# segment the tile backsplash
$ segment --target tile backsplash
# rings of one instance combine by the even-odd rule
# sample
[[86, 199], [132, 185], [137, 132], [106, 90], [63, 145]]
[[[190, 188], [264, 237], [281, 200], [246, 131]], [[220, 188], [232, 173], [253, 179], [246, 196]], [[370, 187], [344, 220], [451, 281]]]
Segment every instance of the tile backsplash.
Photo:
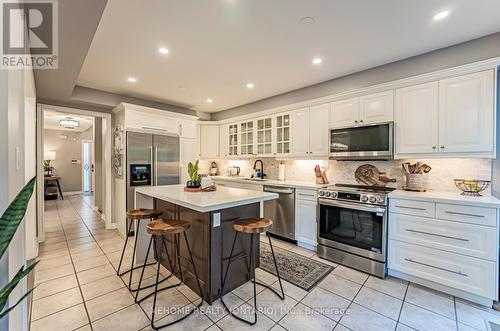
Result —
[[[406, 184], [406, 178], [401, 167], [401, 163], [421, 161], [431, 166], [432, 170], [424, 176], [424, 186], [431, 190], [457, 192], [453, 179], [460, 178], [491, 180], [492, 174], [492, 165], [490, 159], [456, 159], [431, 159], [380, 161], [346, 161], [324, 160], [283, 160], [286, 168], [285, 173], [287, 180], [315, 181], [314, 166], [318, 164], [326, 169], [327, 176], [331, 183], [357, 184], [353, 174], [359, 166], [367, 163], [376, 166], [380, 172], [385, 172], [387, 177], [397, 179], [396, 183], [388, 185], [400, 188]], [[218, 165], [221, 174], [226, 175], [227, 168], [231, 166], [239, 166], [241, 170], [240, 175], [248, 177], [253, 174], [253, 166], [256, 158], [236, 160], [214, 160]], [[262, 158], [265, 172], [270, 179], [278, 179], [278, 166], [280, 161], [273, 158]], [[201, 160], [200, 165], [202, 173], [208, 173], [211, 161]], [[486, 193], [491, 192], [489, 187]]]

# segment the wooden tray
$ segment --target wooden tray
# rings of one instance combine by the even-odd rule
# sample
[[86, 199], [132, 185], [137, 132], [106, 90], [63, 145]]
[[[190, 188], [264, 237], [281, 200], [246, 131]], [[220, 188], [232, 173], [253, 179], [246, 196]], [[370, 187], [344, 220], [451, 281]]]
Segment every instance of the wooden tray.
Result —
[[187, 192], [212, 192], [216, 191], [216, 186], [211, 186], [204, 189], [200, 188], [192, 188], [184, 187], [184, 191]]
[[426, 192], [426, 189], [424, 188], [412, 188], [405, 186], [403, 186], [402, 189], [406, 191], [421, 192]]

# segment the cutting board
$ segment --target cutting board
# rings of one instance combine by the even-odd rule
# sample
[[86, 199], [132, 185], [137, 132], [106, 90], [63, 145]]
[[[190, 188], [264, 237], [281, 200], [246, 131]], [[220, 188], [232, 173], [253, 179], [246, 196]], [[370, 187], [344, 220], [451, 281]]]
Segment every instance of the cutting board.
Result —
[[384, 186], [388, 183], [392, 182], [392, 183], [396, 182], [396, 178], [388, 178], [385, 172], [381, 172], [374, 166], [370, 164], [365, 164], [358, 167], [355, 172], [355, 178], [358, 183], [363, 185], [372, 186]]

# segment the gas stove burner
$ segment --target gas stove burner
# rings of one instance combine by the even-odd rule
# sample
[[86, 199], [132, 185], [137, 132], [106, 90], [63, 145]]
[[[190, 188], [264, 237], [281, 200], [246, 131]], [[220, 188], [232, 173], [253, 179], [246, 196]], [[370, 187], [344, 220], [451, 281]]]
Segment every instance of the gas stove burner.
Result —
[[335, 200], [339, 200], [372, 205], [387, 206], [387, 194], [394, 190], [395, 188], [376, 186], [369, 186], [345, 184], [338, 184], [318, 190], [318, 195], [320, 199]]

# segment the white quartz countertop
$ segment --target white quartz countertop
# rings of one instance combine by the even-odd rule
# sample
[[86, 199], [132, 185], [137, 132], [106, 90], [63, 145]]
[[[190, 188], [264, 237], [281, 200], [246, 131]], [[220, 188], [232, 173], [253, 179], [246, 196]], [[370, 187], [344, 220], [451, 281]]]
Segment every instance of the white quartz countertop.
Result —
[[207, 212], [265, 201], [277, 199], [279, 194], [258, 191], [227, 187], [218, 186], [216, 191], [212, 192], [185, 192], [183, 183], [178, 185], [150, 186], [136, 188], [136, 193], [142, 194], [195, 210], [201, 212]]
[[288, 180], [282, 181], [270, 179], [260, 180], [250, 180], [246, 177], [241, 177], [219, 176], [211, 176], [212, 179], [216, 181], [230, 181], [258, 185], [268, 185], [284, 187], [289, 187], [309, 189], [317, 189], [328, 186], [333, 184], [317, 184], [312, 181], [298, 181]]
[[454, 192], [431, 191], [421, 192], [416, 192], [400, 190], [393, 190], [389, 195], [389, 198], [393, 198], [411, 200], [417, 200], [446, 203], [484, 207], [500, 208], [500, 200], [492, 196], [485, 193], [481, 196], [465, 196], [460, 194], [460, 191]]

